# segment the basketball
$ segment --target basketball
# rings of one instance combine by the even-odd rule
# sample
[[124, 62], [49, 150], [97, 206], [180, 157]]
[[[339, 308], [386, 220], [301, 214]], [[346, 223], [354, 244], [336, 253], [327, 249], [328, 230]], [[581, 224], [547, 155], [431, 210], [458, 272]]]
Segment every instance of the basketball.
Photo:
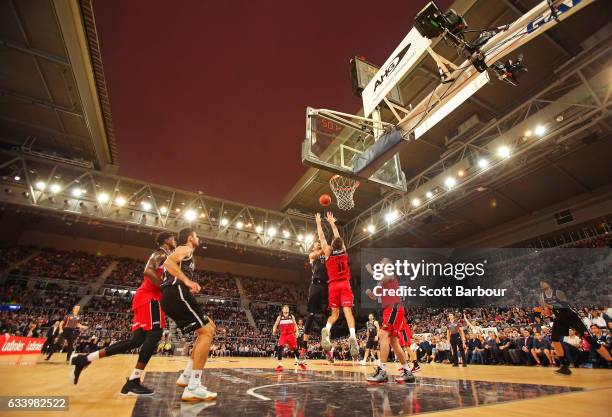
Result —
[[319, 201], [320, 205], [326, 207], [330, 205], [332, 200], [329, 194], [323, 194], [319, 197]]

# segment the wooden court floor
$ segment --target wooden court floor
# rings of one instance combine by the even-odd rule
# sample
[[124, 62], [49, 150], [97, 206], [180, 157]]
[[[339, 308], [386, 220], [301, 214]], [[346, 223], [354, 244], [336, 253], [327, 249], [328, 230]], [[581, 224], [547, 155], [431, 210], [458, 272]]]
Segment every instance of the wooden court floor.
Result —
[[[417, 382], [430, 380], [463, 381], [468, 384], [472, 381], [490, 381], [484, 385], [493, 392], [504, 383], [517, 384], [536, 384], [541, 386], [576, 387], [584, 390], [542, 396], [530, 399], [520, 399], [491, 405], [473, 404], [441, 411], [431, 411], [426, 414], [433, 416], [479, 416], [506, 415], [542, 417], [546, 415], [567, 416], [612, 417], [612, 370], [588, 369], [575, 369], [573, 375], [568, 377], [553, 375], [553, 368], [514, 367], [506, 366], [474, 366], [454, 368], [449, 365], [431, 364], [422, 366], [423, 370], [417, 376]], [[123, 397], [117, 394], [136, 361], [136, 355], [121, 355], [97, 361], [84, 371], [77, 387], [70, 382], [71, 367], [64, 362], [65, 356], [56, 354], [52, 361], [44, 362], [41, 355], [0, 356], [0, 396], [26, 395], [30, 396], [47, 395], [53, 396], [68, 395], [70, 400], [69, 410], [52, 412], [0, 412], [0, 416], [62, 416], [97, 417], [101, 416], [124, 417], [131, 416], [136, 402], [136, 397]], [[213, 378], [207, 372], [217, 375], [233, 370], [251, 368], [258, 372], [267, 372], [276, 366], [276, 361], [269, 358], [218, 358], [210, 360], [203, 378]], [[311, 381], [307, 384], [316, 384], [316, 377], [342, 374], [365, 375], [372, 371], [373, 367], [348, 364], [330, 365], [322, 361], [309, 361]], [[159, 357], [155, 356], [146, 370], [153, 374], [165, 373], [173, 380], [184, 365], [185, 359], [181, 357]], [[212, 407], [197, 414], [202, 416], [232, 415], [216, 411]], [[244, 393], [244, 387], [237, 384], [231, 393], [222, 394], [227, 397]], [[297, 373], [291, 361], [285, 360], [285, 374]], [[389, 364], [389, 374], [396, 374], [397, 365]], [[373, 415], [372, 410], [364, 409], [362, 415]], [[435, 390], [428, 393], [429, 398], [439, 394]], [[346, 407], [351, 408], [351, 401], [348, 397]], [[233, 381], [229, 378], [225, 385], [231, 385]], [[338, 411], [334, 415], [339, 416], [344, 414]]]

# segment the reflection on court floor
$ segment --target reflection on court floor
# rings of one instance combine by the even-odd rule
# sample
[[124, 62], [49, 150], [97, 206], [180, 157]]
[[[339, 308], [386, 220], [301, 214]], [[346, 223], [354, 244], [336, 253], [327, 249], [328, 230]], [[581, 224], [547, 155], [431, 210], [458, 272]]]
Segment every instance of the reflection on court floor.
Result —
[[156, 388], [155, 397], [138, 398], [132, 416], [139, 417], [154, 415], [161, 417], [216, 416], [247, 417], [251, 416], [292, 417], [324, 416], [329, 417], [360, 416], [393, 416], [486, 405], [582, 390], [582, 388], [482, 381], [454, 380], [418, 377], [415, 384], [401, 385], [394, 383], [379, 385], [369, 385], [365, 380], [366, 374], [335, 369], [333, 372], [309, 371], [286, 371], [280, 374], [268, 369], [214, 369], [206, 370], [203, 381], [210, 390], [218, 392], [218, 399], [213, 403], [186, 404], [179, 401], [182, 389], [174, 385], [179, 373], [161, 372], [147, 372], [145, 385]]

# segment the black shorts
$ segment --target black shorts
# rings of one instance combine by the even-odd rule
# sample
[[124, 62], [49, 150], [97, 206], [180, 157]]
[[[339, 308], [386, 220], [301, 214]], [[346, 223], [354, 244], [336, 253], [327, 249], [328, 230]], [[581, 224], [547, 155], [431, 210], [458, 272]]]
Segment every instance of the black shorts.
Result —
[[195, 299], [186, 286], [179, 284], [162, 287], [162, 291], [161, 306], [166, 315], [176, 322], [176, 325], [184, 332], [189, 332], [194, 331], [206, 325], [211, 320], [203, 311], [200, 305]]
[[554, 309], [554, 318], [551, 336], [551, 341], [559, 342], [563, 340], [563, 337], [568, 335], [569, 331], [569, 328], [573, 328], [578, 336], [581, 337], [590, 332], [576, 311], [571, 308], [566, 308], [564, 309]]
[[375, 350], [379, 349], [378, 348], [378, 341], [371, 339], [372, 340], [367, 340], [366, 345], [366, 349]]
[[328, 303], [327, 288], [327, 283], [311, 283], [309, 288], [308, 299], [308, 312], [313, 314], [320, 313], [325, 311]]

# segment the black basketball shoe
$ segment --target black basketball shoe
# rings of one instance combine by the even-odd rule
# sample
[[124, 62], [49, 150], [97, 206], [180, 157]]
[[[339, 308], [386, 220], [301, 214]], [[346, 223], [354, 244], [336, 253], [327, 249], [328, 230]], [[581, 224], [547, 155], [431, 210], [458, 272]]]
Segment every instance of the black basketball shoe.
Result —
[[76, 385], [80, 376], [81, 372], [90, 364], [88, 360], [86, 355], [77, 355], [71, 359], [71, 365], [74, 366], [73, 373], [73, 383]]
[[130, 380], [128, 379], [124, 385], [121, 390], [121, 395], [150, 396], [154, 394], [154, 390], [146, 387], [142, 385], [140, 379], [134, 379]]
[[571, 375], [571, 370], [570, 370], [568, 365], [564, 364], [562, 364], [559, 369], [555, 371], [555, 373], [563, 375]]

